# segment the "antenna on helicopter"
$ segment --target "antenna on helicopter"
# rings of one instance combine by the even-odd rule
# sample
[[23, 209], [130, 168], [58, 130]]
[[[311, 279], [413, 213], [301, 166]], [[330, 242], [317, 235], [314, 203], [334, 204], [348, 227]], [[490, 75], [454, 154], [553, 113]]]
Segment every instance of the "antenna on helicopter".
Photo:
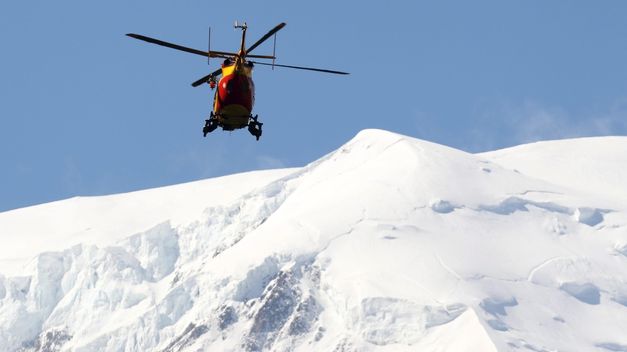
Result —
[[211, 53], [211, 27], [209, 27], [208, 32], [208, 49], [207, 62], [208, 66], [210, 63], [210, 59], [211, 55], [208, 53]]
[[274, 70], [276, 57], [275, 52], [276, 54], [276, 38], [277, 34], [275, 31], [274, 35], [273, 46], [273, 52], [272, 57], [273, 55], [272, 64], [272, 70]]

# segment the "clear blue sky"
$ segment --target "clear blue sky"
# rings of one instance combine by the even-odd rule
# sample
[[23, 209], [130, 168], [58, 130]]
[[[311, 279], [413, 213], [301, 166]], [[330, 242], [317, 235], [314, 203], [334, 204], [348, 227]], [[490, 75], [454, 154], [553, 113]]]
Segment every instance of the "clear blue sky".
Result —
[[[255, 169], [303, 165], [337, 148], [363, 128], [382, 128], [473, 152], [494, 149], [536, 140], [594, 135], [627, 134], [627, 1], [267, 1], [72, 1], [0, 1], [0, 116], [2, 123], [0, 130], [0, 211], [80, 195], [101, 195], [160, 186]], [[192, 88], [189, 84], [217, 67], [218, 59], [209, 67], [203, 58], [124, 37], [131, 31], [202, 49], [206, 48], [208, 26], [212, 27], [212, 49], [235, 50], [240, 36], [231, 26], [235, 19], [248, 21], [251, 42], [281, 21], [288, 24], [278, 35], [277, 62], [350, 71], [349, 77], [283, 69], [271, 70], [259, 66], [256, 70], [257, 103], [254, 110], [265, 124], [262, 140], [258, 143], [245, 130], [213, 133], [204, 139], [200, 130], [209, 111], [212, 93], [207, 86]], [[255, 52], [272, 53], [270, 41]]]

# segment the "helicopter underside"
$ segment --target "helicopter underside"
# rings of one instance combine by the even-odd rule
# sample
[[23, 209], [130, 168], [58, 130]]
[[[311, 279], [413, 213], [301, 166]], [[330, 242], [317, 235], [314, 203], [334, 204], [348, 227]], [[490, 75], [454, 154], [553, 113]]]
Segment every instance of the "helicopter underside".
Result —
[[205, 124], [203, 131], [204, 136], [213, 131], [219, 127], [226, 131], [231, 131], [247, 127], [249, 132], [259, 140], [262, 133], [262, 127], [263, 123], [259, 122], [257, 116], [253, 116], [248, 109], [241, 105], [237, 104], [225, 105], [218, 113], [212, 112], [209, 119], [205, 120]]
[[248, 126], [251, 116], [251, 112], [246, 108], [242, 105], [238, 104], [233, 104], [222, 107], [219, 112], [213, 114], [219, 127], [222, 127], [223, 130], [230, 131], [237, 129], [243, 128]]

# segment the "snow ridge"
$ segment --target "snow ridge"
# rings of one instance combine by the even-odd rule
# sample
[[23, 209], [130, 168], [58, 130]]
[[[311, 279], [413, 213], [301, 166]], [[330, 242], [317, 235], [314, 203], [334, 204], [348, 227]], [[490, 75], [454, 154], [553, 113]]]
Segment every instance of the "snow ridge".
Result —
[[[199, 194], [187, 208], [164, 208], [142, 223], [151, 225], [135, 233], [143, 208], [99, 220], [115, 222], [118, 230], [107, 243], [91, 230], [67, 229], [85, 240], [67, 247], [40, 253], [17, 275], [0, 275], [0, 351], [195, 351], [199, 350], [252, 351], [386, 351], [493, 351], [528, 350], [627, 351], [627, 217], [627, 201], [597, 184], [627, 173], [624, 163], [613, 163], [627, 147], [627, 138], [585, 139], [551, 142], [476, 155], [385, 131], [365, 130], [339, 149], [303, 168], [270, 172], [256, 172], [196, 185], [193, 193], [181, 188], [91, 199], [98, 209], [108, 204], [129, 208], [127, 204], [166, 203], [183, 192]], [[0, 226], [15, 229], [16, 217], [37, 217], [46, 212], [46, 204], [34, 208], [0, 214]], [[606, 168], [579, 174], [571, 173], [584, 150], [588, 168]], [[563, 169], [544, 171], [527, 160], [553, 160]], [[56, 210], [61, 225], [77, 214]], [[211, 188], [214, 196], [203, 204], [202, 187]], [[248, 189], [235, 197], [224, 195], [234, 188]], [[60, 226], [52, 237], [70, 239]], [[7, 242], [10, 234], [0, 230], [0, 241]], [[65, 209], [62, 201], [47, 208]], [[563, 154], [570, 147], [580, 153]]]

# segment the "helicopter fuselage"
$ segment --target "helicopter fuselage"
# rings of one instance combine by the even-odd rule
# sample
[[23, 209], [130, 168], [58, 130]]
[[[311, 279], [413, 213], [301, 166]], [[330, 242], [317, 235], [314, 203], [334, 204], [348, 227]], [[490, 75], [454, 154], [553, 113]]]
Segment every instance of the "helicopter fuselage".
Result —
[[238, 62], [228, 65], [223, 63], [222, 70], [222, 76], [218, 83], [214, 98], [213, 114], [219, 125], [225, 130], [233, 130], [246, 127], [249, 125], [255, 97], [255, 86], [252, 77], [252, 64], [236, 61]]

